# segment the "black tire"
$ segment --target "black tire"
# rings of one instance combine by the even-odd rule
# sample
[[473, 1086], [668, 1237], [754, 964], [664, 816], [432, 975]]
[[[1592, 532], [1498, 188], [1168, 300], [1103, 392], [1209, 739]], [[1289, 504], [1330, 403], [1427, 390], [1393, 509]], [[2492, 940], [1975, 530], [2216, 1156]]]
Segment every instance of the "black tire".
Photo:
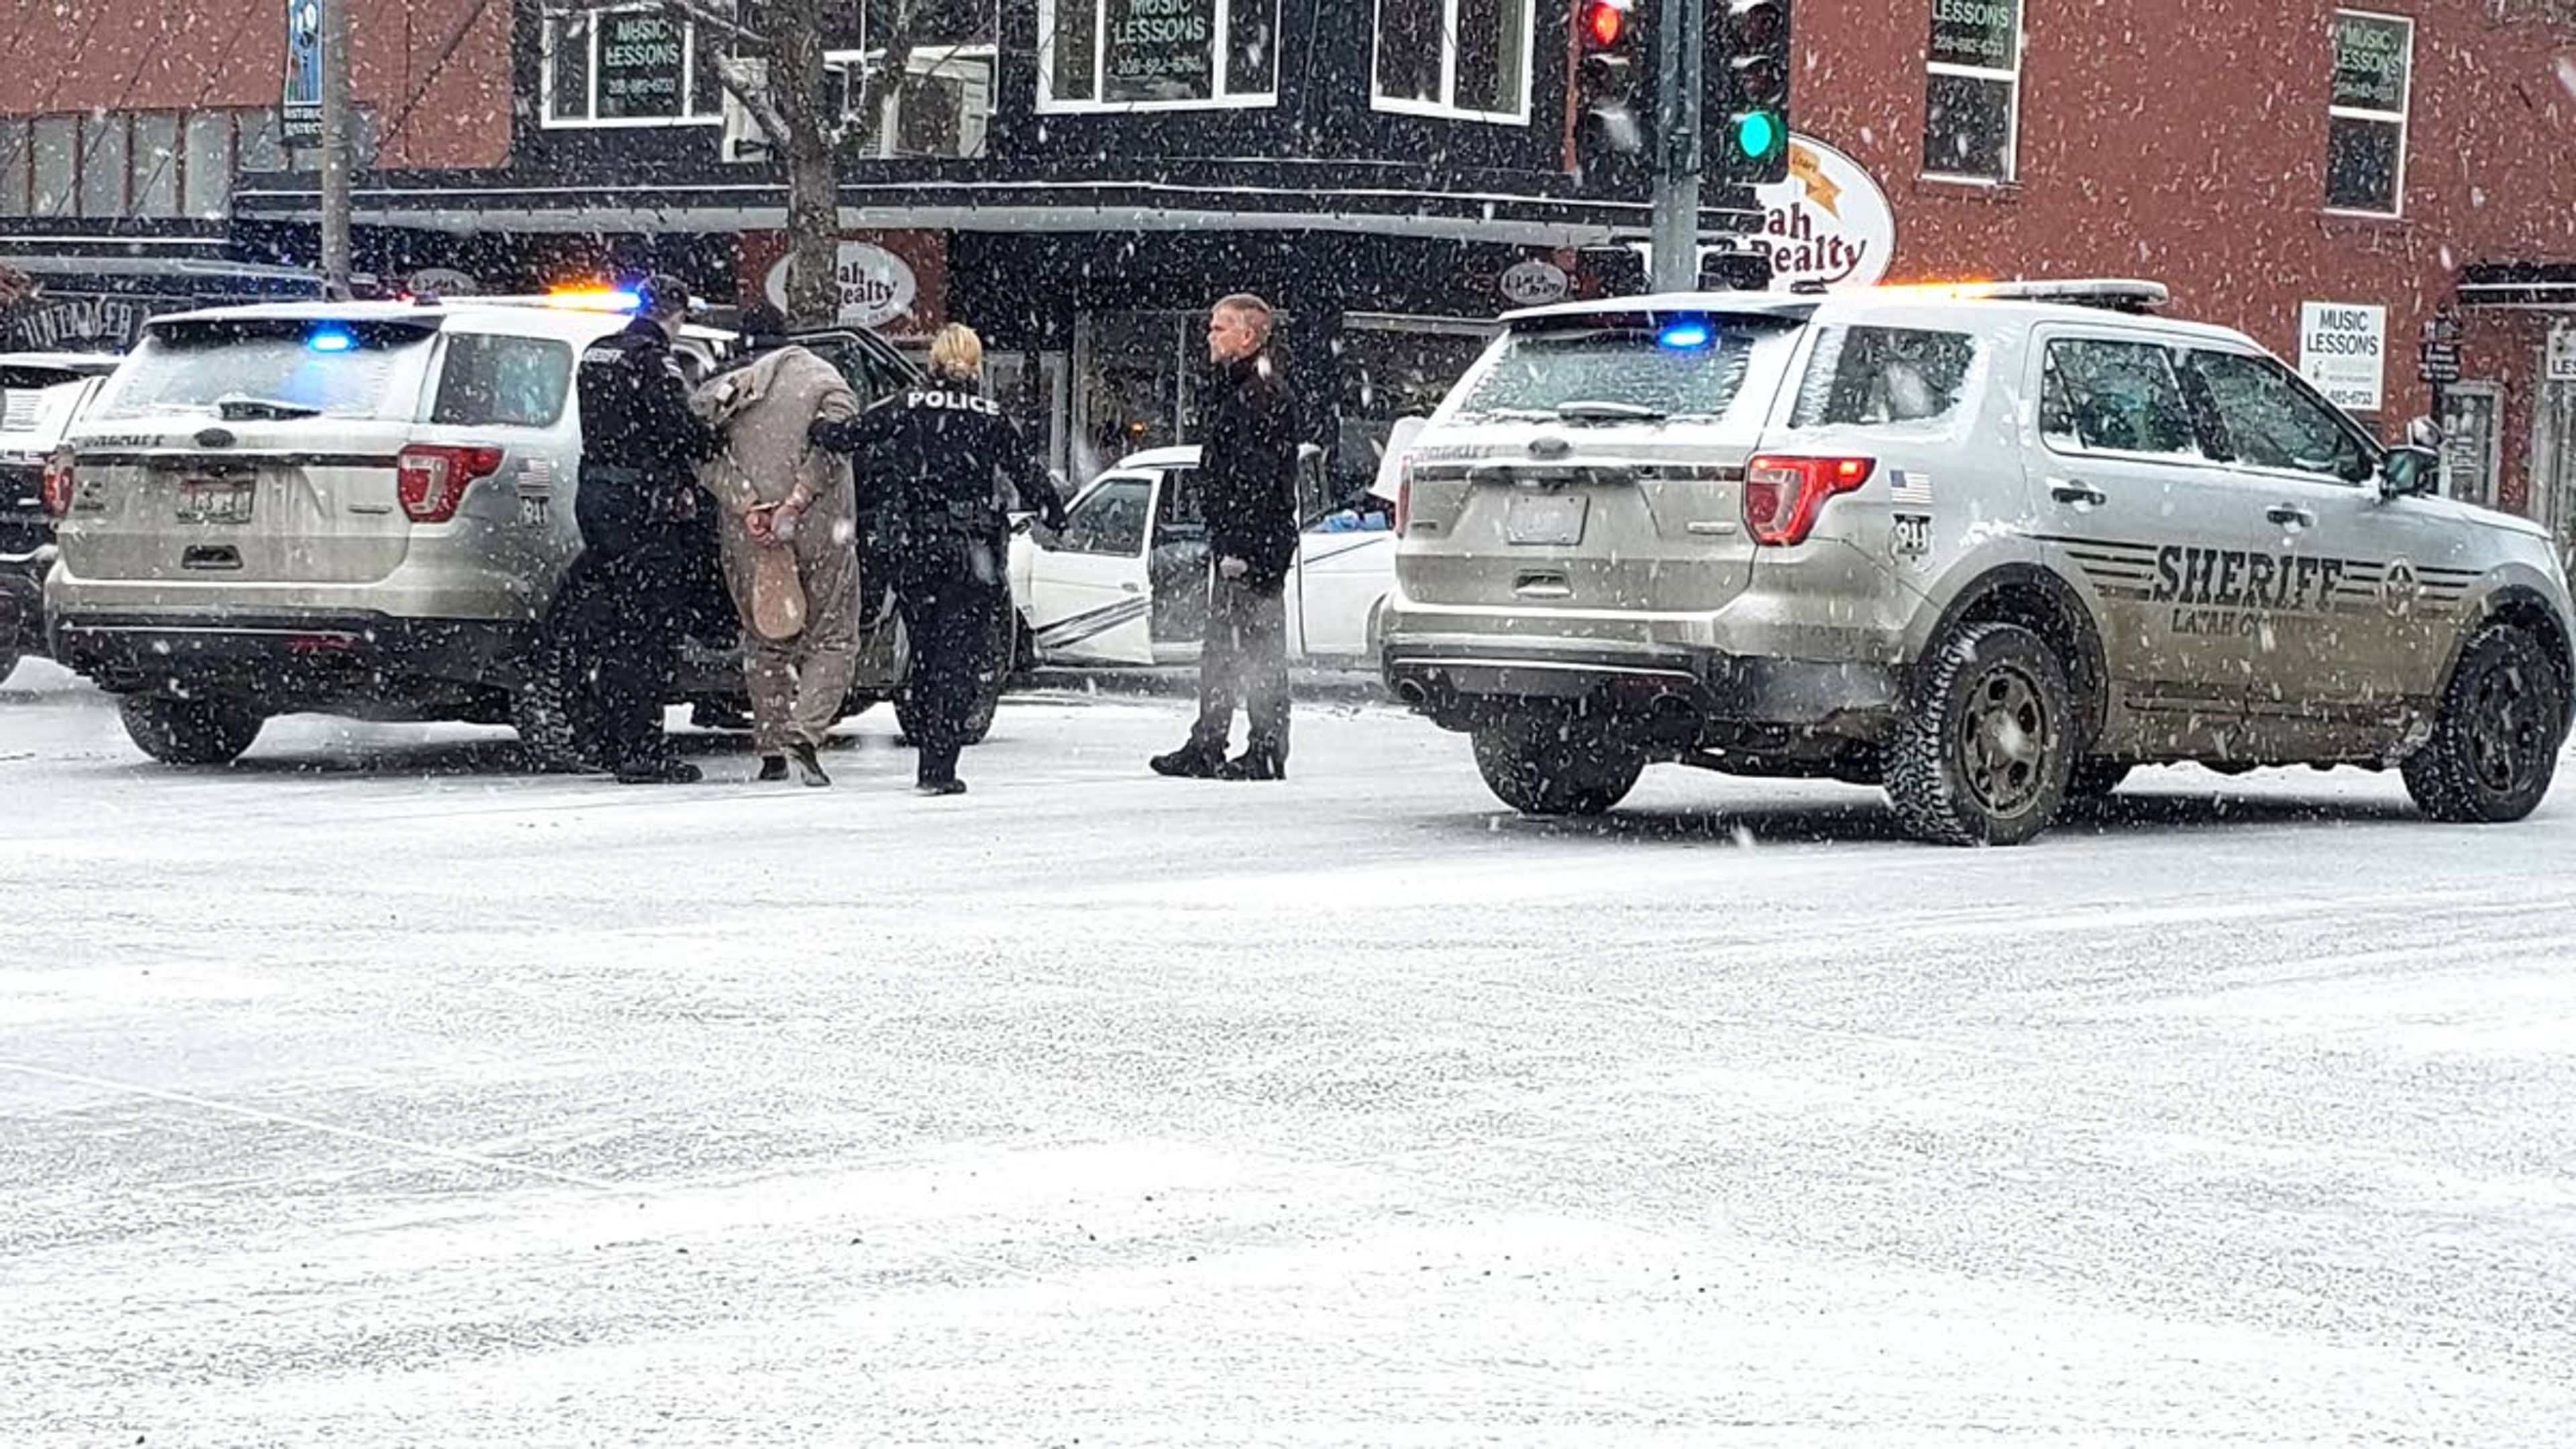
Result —
[[526, 662], [523, 680], [511, 699], [511, 721], [528, 761], [538, 769], [561, 772], [588, 772], [605, 768], [595, 752], [602, 733], [595, 727], [593, 698], [570, 651], [551, 639], [537, 646]]
[[1598, 816], [1616, 807], [1634, 788], [1646, 763], [1643, 754], [1591, 730], [1537, 729], [1480, 729], [1472, 735], [1474, 757], [1482, 777], [1499, 800], [1522, 814], [1539, 817]]
[[265, 718], [243, 702], [214, 698], [181, 698], [157, 694], [130, 694], [119, 699], [120, 717], [132, 741], [154, 760], [173, 766], [207, 766], [228, 764], [239, 758], [256, 740]]
[[2509, 622], [2486, 625], [2468, 642], [2438, 705], [2431, 739], [2402, 763], [2401, 773], [2412, 797], [2429, 818], [2450, 823], [2508, 823], [2526, 818], [2548, 793], [2565, 733], [2570, 685], [2562, 665], [2530, 632]]
[[2132, 773], [2132, 763], [2088, 756], [2077, 762], [2071, 770], [2065, 792], [2069, 801], [2099, 801], [2110, 797]]
[[1910, 709], [1888, 750], [1886, 789], [1904, 830], [1924, 842], [1954, 845], [2016, 845], [2045, 831], [2064, 803], [2076, 757], [2071, 736], [2076, 720], [2066, 666], [2038, 634], [2020, 625], [1996, 622], [1969, 625], [1948, 636], [1926, 656]]

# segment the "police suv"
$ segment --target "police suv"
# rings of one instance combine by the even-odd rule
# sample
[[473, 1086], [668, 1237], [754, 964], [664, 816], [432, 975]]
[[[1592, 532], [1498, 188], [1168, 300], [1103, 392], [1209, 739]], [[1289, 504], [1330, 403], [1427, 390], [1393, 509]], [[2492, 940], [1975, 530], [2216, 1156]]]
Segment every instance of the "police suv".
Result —
[[[249, 748], [267, 717], [290, 712], [515, 724], [526, 737], [564, 737], [563, 703], [537, 687], [555, 592], [582, 546], [573, 508], [582, 444], [575, 371], [584, 348], [628, 325], [632, 297], [574, 293], [545, 298], [278, 304], [157, 317], [67, 437], [48, 472], [48, 503], [59, 515], [59, 557], [45, 587], [55, 658], [118, 694], [128, 734], [153, 758], [184, 765], [226, 762]], [[743, 693], [734, 614], [710, 571], [682, 659], [680, 698], [738, 707]], [[899, 624], [880, 584], [869, 599], [853, 710], [900, 691], [905, 663]], [[918, 372], [873, 336], [839, 332], [799, 339], [835, 362], [865, 400], [910, 383]], [[734, 351], [732, 333], [690, 326], [675, 345], [685, 367], [702, 376]], [[540, 753], [563, 755], [569, 741], [548, 738]]]
[[2571, 599], [2552, 541], [2533, 523], [2437, 497], [2438, 455], [2421, 445], [2385, 448], [2245, 335], [2151, 315], [2166, 293], [2152, 282], [2084, 282], [1611, 299], [1518, 312], [1417, 438], [1403, 472], [1396, 593], [1385, 619], [1383, 673], [1397, 696], [1445, 727], [1470, 733], [1481, 773], [1501, 800], [1530, 814], [1601, 813], [1622, 800], [1648, 762], [1883, 784], [1908, 832], [1941, 843], [2019, 844], [2044, 830], [2068, 799], [2108, 794], [2136, 764], [2194, 761], [2228, 773], [2281, 764], [2397, 766], [2422, 810], [2443, 821], [2497, 822], [2525, 817], [2545, 796], [2571, 717]]

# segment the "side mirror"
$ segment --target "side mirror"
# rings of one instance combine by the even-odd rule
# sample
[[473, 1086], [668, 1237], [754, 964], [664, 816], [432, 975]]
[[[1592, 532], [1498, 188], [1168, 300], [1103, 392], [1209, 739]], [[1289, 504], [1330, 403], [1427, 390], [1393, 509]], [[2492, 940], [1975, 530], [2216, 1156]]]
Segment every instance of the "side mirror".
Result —
[[2430, 495], [2438, 490], [2441, 459], [2439, 453], [2432, 448], [2410, 444], [2390, 449], [2382, 455], [2380, 463], [2381, 492], [2385, 498]]
[[2422, 449], [2438, 450], [2444, 441], [2443, 430], [2430, 417], [2418, 417], [2409, 421], [2405, 430], [2406, 445]]

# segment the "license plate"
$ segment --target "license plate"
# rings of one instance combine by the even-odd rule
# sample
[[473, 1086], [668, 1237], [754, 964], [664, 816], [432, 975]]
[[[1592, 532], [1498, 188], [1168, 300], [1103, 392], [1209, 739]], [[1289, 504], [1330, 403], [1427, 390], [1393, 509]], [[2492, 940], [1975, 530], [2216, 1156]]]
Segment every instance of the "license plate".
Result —
[[1588, 498], [1580, 495], [1525, 495], [1512, 498], [1507, 511], [1507, 538], [1510, 543], [1520, 545], [1575, 546], [1581, 543], [1588, 509]]
[[177, 516], [181, 521], [207, 523], [246, 523], [252, 519], [255, 497], [254, 481], [246, 478], [187, 478], [180, 481], [177, 499]]

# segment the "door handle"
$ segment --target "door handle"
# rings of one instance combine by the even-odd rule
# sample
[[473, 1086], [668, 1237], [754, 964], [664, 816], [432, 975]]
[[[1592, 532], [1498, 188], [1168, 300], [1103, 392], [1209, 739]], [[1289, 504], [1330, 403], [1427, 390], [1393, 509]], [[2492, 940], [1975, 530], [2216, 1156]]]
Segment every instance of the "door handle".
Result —
[[2267, 508], [2265, 516], [2272, 523], [2285, 527], [2307, 528], [2315, 524], [2315, 515], [2309, 510], [2292, 504], [2282, 503]]
[[2058, 502], [2070, 504], [2085, 504], [2098, 507], [2107, 504], [2109, 496], [2100, 490], [2079, 480], [2052, 480], [2050, 484], [2050, 495]]
[[1131, 581], [1127, 581], [1120, 584], [1122, 592], [1133, 594], [1141, 593], [1143, 590], [1141, 585]]

